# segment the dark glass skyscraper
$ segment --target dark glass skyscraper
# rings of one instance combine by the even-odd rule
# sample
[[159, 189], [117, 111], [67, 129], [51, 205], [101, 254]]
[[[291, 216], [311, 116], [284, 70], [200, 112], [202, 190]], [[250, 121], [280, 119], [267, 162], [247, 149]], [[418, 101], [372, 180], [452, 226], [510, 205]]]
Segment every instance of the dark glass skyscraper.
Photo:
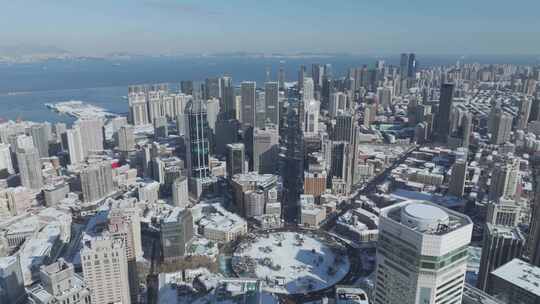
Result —
[[410, 78], [414, 78], [416, 73], [416, 58], [414, 53], [410, 53], [408, 57], [408, 61], [407, 76]]
[[186, 106], [184, 114], [186, 121], [186, 154], [188, 173], [191, 178], [206, 178], [210, 177], [209, 156], [209, 128], [207, 118], [206, 103], [201, 100], [190, 100]]
[[235, 104], [235, 95], [233, 83], [232, 78], [227, 76], [225, 76], [220, 78], [221, 96], [220, 120], [225, 120], [232, 119], [236, 117], [235, 113], [236, 109]]
[[450, 114], [452, 106], [453, 98], [454, 85], [450, 83], [444, 83], [441, 87], [437, 118], [436, 123], [436, 139], [441, 142], [446, 142], [450, 131]]
[[299, 99], [289, 99], [289, 105], [287, 111], [287, 118], [285, 121], [281, 158], [281, 173], [283, 181], [283, 216], [285, 221], [289, 223], [297, 223], [299, 215], [299, 201], [300, 195], [303, 191], [304, 161], [304, 147], [302, 119], [304, 110], [303, 102]]

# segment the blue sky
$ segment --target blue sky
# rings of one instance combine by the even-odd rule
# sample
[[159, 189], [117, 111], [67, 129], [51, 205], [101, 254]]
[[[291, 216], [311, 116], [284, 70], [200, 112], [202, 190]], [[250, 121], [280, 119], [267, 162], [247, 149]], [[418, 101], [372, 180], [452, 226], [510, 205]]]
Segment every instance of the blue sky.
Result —
[[226, 52], [237, 51], [260, 52], [340, 52], [380, 54], [407, 51], [435, 54], [540, 54], [540, 0], [360, 0], [265, 0], [188, 1], [184, 0], [21, 0], [11, 1], [5, 0], [0, 6], [0, 46], [21, 44], [59, 47], [80, 54], [92, 55], [126, 51], [131, 53], [154, 54], [185, 52]]

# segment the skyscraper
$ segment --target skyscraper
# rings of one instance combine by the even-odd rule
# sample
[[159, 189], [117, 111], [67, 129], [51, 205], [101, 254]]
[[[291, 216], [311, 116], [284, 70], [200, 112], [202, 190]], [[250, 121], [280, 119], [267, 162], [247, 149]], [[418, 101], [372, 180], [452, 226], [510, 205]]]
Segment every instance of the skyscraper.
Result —
[[400, 74], [402, 77], [403, 78], [407, 78], [408, 76], [408, 67], [409, 61], [408, 54], [404, 53], [402, 53], [400, 59]]
[[277, 82], [265, 82], [265, 101], [266, 117], [265, 121], [271, 123], [275, 125], [279, 125], [279, 88]]
[[511, 158], [509, 159], [495, 164], [494, 168], [491, 175], [491, 180], [490, 182], [488, 200], [495, 201], [502, 197], [509, 198], [513, 197], [515, 195], [518, 183], [520, 178], [519, 173], [519, 159], [515, 158]]
[[306, 69], [305, 65], [301, 65], [298, 74], [298, 78], [297, 82], [298, 86], [298, 89], [301, 90], [303, 89], [304, 78], [306, 77]]
[[528, 238], [527, 246], [527, 250], [531, 258], [531, 264], [540, 267], [540, 192], [538, 188], [538, 182], [535, 186], [535, 192], [534, 201], [532, 209], [532, 214], [530, 224], [530, 230]]
[[221, 98], [222, 95], [221, 82], [220, 78], [216, 77], [212, 77], [214, 78], [206, 78], [205, 83], [205, 88], [206, 90], [205, 95], [205, 99], [217, 98]]
[[490, 272], [505, 264], [515, 258], [520, 258], [524, 251], [526, 239], [521, 231], [516, 227], [508, 227], [497, 225], [493, 225], [488, 223], [484, 229], [482, 252], [480, 263], [480, 267], [477, 284], [475, 285], [480, 289], [487, 291], [488, 281]]
[[66, 136], [70, 160], [70, 164], [77, 164], [83, 162], [85, 158], [83, 145], [83, 141], [80, 128], [79, 126], [75, 125], [73, 128], [66, 131]]
[[241, 115], [241, 119], [242, 125], [244, 129], [248, 126], [255, 127], [255, 122], [256, 100], [256, 83], [249, 81], [245, 81], [241, 83], [241, 109], [242, 107]]
[[227, 145], [226, 162], [226, 169], [227, 177], [230, 179], [236, 174], [244, 173], [247, 172], [246, 168], [245, 149], [244, 144], [240, 143], [236, 143]]
[[96, 239], [86, 243], [80, 252], [82, 268], [85, 281], [91, 292], [91, 299], [92, 303], [101, 304], [116, 303], [131, 304], [127, 256], [125, 246], [121, 239], [113, 239], [103, 238], [101, 239]]
[[279, 146], [279, 136], [277, 126], [267, 125], [266, 129], [255, 129], [253, 136], [253, 161], [254, 171], [256, 171], [260, 174], [275, 174], [278, 168], [277, 164], [278, 160]]
[[209, 150], [210, 146], [209, 141], [209, 131], [205, 101], [199, 100], [192, 100], [187, 104], [185, 111], [186, 126], [187, 130], [186, 135], [186, 152], [188, 175], [192, 178], [206, 178], [210, 176], [209, 159]]
[[41, 162], [38, 151], [35, 147], [17, 148], [17, 161], [19, 168], [21, 182], [22, 186], [31, 189], [36, 190], [40, 189], [43, 185], [42, 168]]
[[105, 162], [95, 163], [83, 168], [80, 174], [81, 188], [82, 188], [83, 198], [85, 202], [93, 202], [102, 199], [114, 191], [113, 184], [111, 163], [104, 161]]
[[283, 137], [284, 142], [282, 147], [284, 151], [281, 155], [281, 167], [280, 171], [283, 178], [283, 198], [284, 202], [283, 207], [284, 220], [289, 223], [298, 223], [299, 213], [300, 212], [299, 205], [300, 194], [303, 193], [304, 159], [303, 121], [304, 104], [301, 100], [289, 99], [289, 107], [287, 110], [287, 118], [285, 122]]
[[50, 125], [48, 126], [45, 124], [35, 124], [31, 126], [30, 131], [32, 138], [34, 146], [38, 149], [39, 155], [42, 159], [49, 156], [49, 149], [50, 129]]
[[219, 155], [225, 155], [226, 151], [226, 145], [237, 142], [239, 138], [239, 131], [241, 127], [239, 121], [233, 118], [234, 119], [220, 120], [216, 121], [215, 142], [215, 153]]
[[445, 83], [441, 85], [439, 105], [437, 117], [436, 132], [436, 138], [441, 142], [446, 142], [447, 138], [450, 133], [450, 112], [452, 107], [453, 97], [454, 85], [449, 83]]
[[280, 91], [285, 89], [285, 83], [286, 79], [284, 67], [280, 64], [278, 75], [278, 81]]
[[119, 150], [123, 152], [127, 152], [135, 150], [135, 139], [133, 126], [129, 125], [128, 125], [120, 127], [117, 135], [118, 137], [118, 146]]
[[464, 284], [465, 274], [467, 267], [467, 250], [472, 234], [473, 223], [467, 216], [431, 203], [419, 201], [406, 201], [388, 207], [381, 210], [379, 225], [379, 238], [377, 250], [376, 282], [373, 300], [377, 304], [428, 303], [460, 303]]
[[182, 259], [185, 255], [187, 250], [194, 235], [193, 226], [193, 220], [191, 212], [189, 209], [184, 209], [178, 207], [174, 208], [169, 216], [161, 221], [161, 231], [160, 229], [162, 252], [162, 259], [166, 262], [173, 262]]
[[15, 173], [12, 161], [11, 154], [10, 146], [11, 145], [2, 143], [1, 145], [0, 143], [0, 173], [1, 173], [4, 169], [6, 173], [11, 174]]
[[133, 93], [129, 94], [128, 100], [129, 104], [129, 122], [134, 125], [142, 125], [149, 124], [148, 110], [147, 105], [146, 94], [142, 92], [138, 93]]
[[511, 114], [507, 113], [497, 106], [492, 111], [490, 114], [491, 125], [489, 130], [491, 134], [491, 143], [498, 145], [508, 141], [510, 138], [512, 127], [513, 117]]
[[13, 256], [0, 257], [0, 296], [0, 303], [4, 304], [19, 304], [26, 303], [26, 292], [24, 286], [23, 276], [21, 268], [19, 255], [11, 255]]
[[51, 264], [41, 266], [39, 272], [40, 284], [30, 289], [30, 297], [36, 302], [31, 302], [38, 304], [58, 303], [83, 304], [90, 303], [90, 291], [80, 276], [76, 274], [73, 265], [60, 258], [60, 259]]
[[233, 83], [232, 78], [228, 76], [220, 77], [222, 95], [221, 93], [221, 99], [220, 112], [221, 110], [220, 120], [225, 120], [232, 119], [236, 118], [235, 112], [236, 112], [234, 87]]
[[532, 99], [528, 97], [522, 97], [520, 101], [520, 105], [519, 110], [517, 123], [516, 128], [518, 130], [525, 130], [527, 129], [527, 125], [529, 121], [529, 117], [531, 113]]
[[310, 77], [304, 77], [304, 80], [302, 88], [302, 98], [304, 102], [305, 103], [310, 100], [314, 99], [315, 93], [315, 88], [314, 79]]
[[103, 121], [99, 118], [88, 118], [86, 119], [80, 119], [74, 124], [80, 127], [79, 128], [81, 135], [84, 155], [87, 156], [97, 151], [98, 152], [103, 150]]
[[453, 165], [448, 192], [452, 195], [458, 197], [462, 197], [464, 193], [464, 188], [466, 179], [467, 167], [467, 162], [466, 158], [464, 159], [457, 159]]
[[408, 56], [408, 60], [407, 75], [410, 78], [414, 78], [416, 75], [416, 57], [414, 53], [410, 53]]
[[318, 133], [319, 122], [320, 102], [314, 99], [310, 99], [305, 101], [304, 120], [304, 131], [305, 135], [317, 135]]
[[172, 200], [173, 204], [175, 207], [186, 208], [189, 204], [188, 181], [187, 177], [183, 176], [179, 176], [181, 177], [176, 178], [172, 186]]

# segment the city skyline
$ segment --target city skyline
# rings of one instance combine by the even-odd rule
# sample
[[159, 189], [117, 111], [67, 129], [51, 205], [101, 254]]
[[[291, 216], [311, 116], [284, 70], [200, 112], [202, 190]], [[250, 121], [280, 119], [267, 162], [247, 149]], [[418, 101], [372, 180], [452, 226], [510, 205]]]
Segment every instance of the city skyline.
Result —
[[[410, 3], [391, 1], [366, 2], [360, 1], [343, 1], [338, 4], [324, 1], [297, 1], [290, 3], [281, 0], [268, 3], [245, 1], [204, 1], [162, 0], [69, 2], [55, 0], [49, 1], [30, 0], [23, 3], [10, 2], [3, 5], [4, 16], [0, 20], [0, 26], [11, 29], [0, 34], [0, 52], [70, 53], [76, 55], [104, 55], [112, 53], [124, 53], [149, 55], [195, 53], [237, 52], [294, 53], [304, 52], [325, 53], [395, 53], [407, 50], [428, 54], [535, 54], [540, 47], [540, 41], [532, 38], [539, 35], [540, 22], [535, 14], [540, 8], [540, 2], [528, 0], [520, 5], [502, 1], [454, 1], [450, 3], [437, 3], [421, 0]], [[20, 18], [20, 11], [25, 11], [25, 18]]]

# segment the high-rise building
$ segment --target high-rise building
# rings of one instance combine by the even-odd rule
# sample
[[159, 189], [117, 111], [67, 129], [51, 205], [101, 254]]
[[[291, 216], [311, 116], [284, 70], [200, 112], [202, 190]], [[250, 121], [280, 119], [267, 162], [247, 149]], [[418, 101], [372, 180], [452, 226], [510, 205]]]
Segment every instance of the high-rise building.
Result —
[[540, 274], [540, 267], [536, 267], [520, 259], [516, 258], [498, 268], [490, 273], [488, 292], [490, 294], [504, 303], [535, 304], [540, 302], [540, 286], [539, 282]]
[[318, 134], [319, 117], [320, 107], [320, 101], [313, 99], [305, 101], [304, 120], [304, 133], [307, 135], [314, 135]]
[[265, 122], [277, 125], [279, 124], [279, 86], [277, 82], [265, 82], [265, 109], [266, 117]]
[[245, 81], [241, 83], [241, 115], [240, 120], [244, 129], [249, 126], [255, 127], [255, 122], [256, 100], [256, 83], [249, 81]]
[[148, 116], [148, 108], [147, 103], [146, 94], [141, 92], [142, 93], [134, 93], [130, 94], [128, 98], [129, 104], [129, 122], [134, 125], [143, 125], [151, 123]]
[[133, 126], [129, 125], [126, 125], [119, 128], [118, 133], [118, 147], [120, 151], [125, 152], [134, 151], [135, 149], [135, 139], [134, 130]]
[[30, 131], [34, 146], [38, 149], [39, 155], [42, 159], [49, 156], [49, 151], [50, 129], [50, 125], [44, 124], [35, 124], [31, 126]]
[[26, 303], [26, 292], [24, 286], [23, 276], [20, 264], [19, 255], [11, 255], [13, 256], [0, 257], [0, 304], [19, 304]]
[[209, 138], [209, 131], [206, 108], [205, 102], [201, 100], [193, 100], [188, 103], [185, 111], [186, 129], [186, 154], [188, 174], [190, 178], [199, 178], [197, 179], [208, 178], [210, 175], [209, 158], [209, 151], [210, 147]]
[[225, 120], [232, 119], [236, 118], [235, 111], [236, 113], [235, 97], [235, 93], [232, 78], [228, 76], [225, 76], [220, 78], [221, 85], [220, 83], [222, 93], [221, 95], [221, 99], [220, 112], [221, 110], [220, 120]]
[[[323, 77], [325, 74], [325, 65], [317, 64], [312, 64], [312, 77], [314, 86], [314, 90], [320, 92], [320, 90], [322, 86], [322, 81]], [[304, 85], [305, 87], [305, 82]]]
[[521, 231], [516, 227], [511, 227], [496, 225], [494, 225], [487, 223], [484, 232], [479, 274], [476, 286], [480, 289], [486, 291], [488, 285], [488, 280], [490, 272], [505, 264], [515, 258], [520, 258], [524, 251], [526, 239]]
[[289, 99], [289, 106], [287, 110], [287, 114], [284, 127], [282, 153], [280, 154], [281, 160], [281, 167], [280, 172], [283, 179], [283, 213], [285, 221], [291, 223], [298, 223], [300, 210], [299, 205], [300, 194], [303, 193], [304, 161], [304, 146], [303, 129], [304, 105], [301, 100]]
[[38, 150], [33, 147], [28, 148], [18, 148], [16, 153], [18, 166], [19, 166], [20, 177], [22, 186], [31, 189], [36, 190], [40, 189], [43, 185], [42, 168], [41, 162]]
[[91, 303], [90, 295], [90, 291], [80, 276], [75, 273], [73, 265], [66, 262], [62, 258], [49, 265], [45, 266], [41, 266], [39, 274], [40, 278], [40, 284], [32, 287], [29, 291], [29, 295], [35, 304], [63, 303], [78, 304], [84, 304]]
[[183, 258], [184, 257], [194, 235], [193, 226], [193, 220], [191, 212], [189, 209], [183, 209], [178, 207], [173, 209], [170, 215], [161, 221], [161, 228], [160, 232], [161, 236], [162, 256], [163, 261], [168, 262], [173, 262]]
[[408, 57], [407, 76], [410, 78], [414, 78], [416, 75], [416, 68], [417, 70], [416, 63], [416, 57], [414, 53], [410, 53], [408, 56]]
[[464, 193], [464, 188], [466, 179], [467, 169], [467, 158], [463, 159], [457, 159], [453, 165], [448, 192], [452, 195], [458, 197], [462, 197]]
[[408, 54], [404, 53], [402, 53], [400, 59], [400, 74], [402, 78], [407, 78], [408, 76], [409, 57]]
[[335, 123], [332, 127], [332, 130], [330, 135], [330, 139], [334, 141], [345, 141], [351, 143], [354, 138], [354, 134], [356, 131], [356, 124], [357, 124], [355, 116], [353, 114], [346, 112], [340, 113], [335, 117]]
[[103, 144], [104, 140], [103, 135], [103, 121], [99, 118], [89, 118], [85, 119], [80, 119], [75, 123], [79, 128], [81, 135], [84, 155], [87, 156], [92, 154], [103, 150]]
[[285, 83], [286, 79], [284, 67], [280, 65], [279, 71], [278, 74], [278, 81], [280, 91], [285, 89]]
[[496, 201], [501, 197], [505, 197], [512, 198], [516, 193], [518, 183], [520, 179], [519, 166], [519, 159], [515, 158], [511, 158], [505, 161], [496, 163], [492, 172], [490, 182], [488, 199], [492, 201]]
[[73, 126], [73, 128], [66, 131], [66, 138], [68, 149], [69, 156], [70, 160], [70, 164], [77, 164], [83, 162], [85, 158], [84, 150], [83, 145], [83, 141], [80, 128], [79, 126]]
[[84, 200], [86, 202], [93, 202], [104, 198], [114, 192], [112, 174], [112, 168], [109, 162], [103, 161], [105, 162], [95, 163], [90, 165], [82, 169], [80, 175], [81, 186]]
[[279, 137], [278, 130], [275, 125], [267, 125], [266, 129], [255, 129], [253, 136], [253, 170], [261, 174], [275, 174], [278, 168], [277, 164], [278, 160], [279, 146]]
[[168, 130], [168, 122], [167, 117], [163, 116], [158, 116], [153, 119], [154, 137], [154, 138], [158, 139], [159, 138], [167, 138], [169, 133]]
[[264, 128], [264, 126], [266, 121], [266, 117], [265, 96], [265, 92], [263, 91], [257, 91], [256, 94], [256, 108], [255, 127], [258, 128]]
[[234, 119], [220, 120], [216, 121], [215, 140], [215, 153], [218, 155], [225, 155], [226, 151], [226, 145], [234, 143], [238, 141], [239, 137], [238, 133], [241, 128], [239, 121], [233, 118]]
[[510, 140], [510, 137], [512, 128], [513, 116], [510, 114], [504, 111], [499, 107], [495, 107], [490, 114], [490, 119], [491, 123], [489, 128], [491, 135], [491, 143], [497, 145], [501, 144]]
[[236, 174], [244, 173], [247, 172], [246, 168], [245, 149], [244, 144], [240, 143], [236, 143], [227, 145], [226, 162], [226, 169], [227, 177], [230, 179]]
[[446, 142], [447, 138], [450, 133], [450, 114], [452, 106], [453, 100], [454, 85], [449, 83], [445, 83], [441, 85], [440, 93], [440, 97], [438, 110], [436, 124], [436, 138], [441, 142]]
[[529, 121], [529, 117], [531, 113], [532, 101], [532, 99], [528, 97], [522, 97], [520, 101], [519, 113], [518, 113], [516, 129], [519, 130], [526, 130]]
[[142, 257], [143, 253], [141, 237], [141, 222], [140, 218], [139, 209], [135, 206], [135, 202], [128, 205], [121, 203], [112, 205], [109, 214], [109, 224], [126, 224], [127, 229], [129, 230], [132, 237], [132, 241], [129, 245], [130, 254], [134, 257]]
[[193, 81], [189, 80], [185, 80], [180, 82], [180, 91], [185, 94], [190, 95], [192, 95], [194, 90]]
[[138, 197], [139, 201], [153, 204], [158, 202], [159, 196], [160, 183], [155, 181], [151, 181], [151, 182], [143, 184], [140, 184], [138, 188]]
[[297, 85], [299, 90], [302, 90], [303, 88], [304, 78], [305, 80], [306, 74], [306, 69], [305, 65], [301, 65], [299, 70], [298, 75]]
[[1, 170], [2, 171], [4, 171], [8, 174], [13, 174], [15, 173], [11, 156], [10, 144], [6, 144], [2, 143], [1, 145], [0, 143], [0, 174], [2, 174]]
[[329, 113], [331, 117], [333, 117], [337, 116], [339, 112], [347, 111], [348, 107], [348, 95], [342, 92], [331, 93], [330, 98]]
[[219, 118], [220, 108], [220, 103], [219, 99], [215, 98], [211, 98], [211, 99], [206, 100], [207, 117], [209, 129], [214, 133], [215, 133], [216, 129], [216, 123]]
[[304, 77], [304, 80], [302, 88], [302, 98], [305, 104], [306, 102], [315, 98], [315, 88], [314, 79], [310, 77]]
[[175, 207], [185, 208], [187, 207], [189, 203], [188, 180], [186, 176], [181, 176], [177, 178], [176, 178], [172, 186], [172, 202]]
[[131, 304], [128, 266], [126, 250], [121, 239], [113, 239], [103, 238], [101, 239], [96, 239], [86, 243], [80, 252], [82, 268], [85, 282], [91, 292], [91, 302], [98, 304], [120, 303], [127, 304]]
[[540, 267], [540, 192], [537, 185], [535, 185], [535, 189], [534, 204], [533, 202], [531, 221], [530, 219], [529, 233], [527, 245], [527, 250], [530, 257], [531, 264]]
[[467, 252], [472, 233], [473, 223], [467, 216], [432, 203], [417, 201], [407, 201], [387, 207], [381, 210], [379, 225], [379, 237], [377, 251], [376, 281], [373, 302], [377, 304], [428, 303], [460, 303], [461, 301], [467, 263]]
[[497, 201], [492, 201], [487, 204], [486, 217], [486, 222], [494, 225], [498, 225], [510, 227], [516, 227], [520, 222], [522, 208], [519, 202], [512, 199], [500, 197]]
[[205, 79], [205, 94], [204, 98], [206, 99], [217, 98], [221, 98], [222, 91], [220, 78], [216, 77], [212, 77], [214, 78], [209, 78]]

